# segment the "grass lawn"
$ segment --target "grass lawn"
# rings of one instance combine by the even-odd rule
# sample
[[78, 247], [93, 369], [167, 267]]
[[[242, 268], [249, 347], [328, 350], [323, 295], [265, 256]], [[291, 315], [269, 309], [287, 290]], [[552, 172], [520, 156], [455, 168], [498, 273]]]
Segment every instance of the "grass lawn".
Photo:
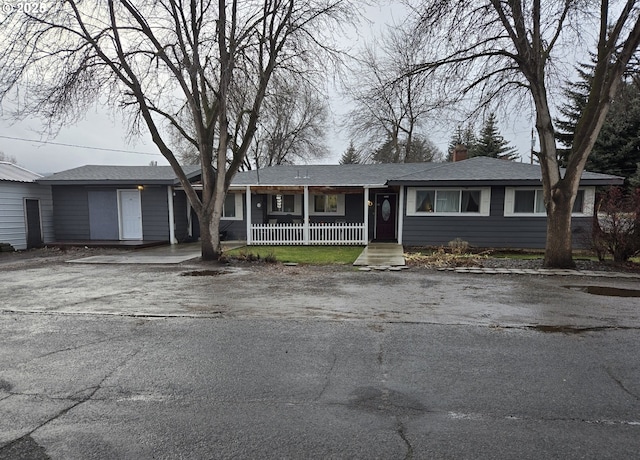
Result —
[[255, 260], [258, 256], [262, 260], [275, 258], [276, 262], [289, 263], [312, 264], [320, 265], [327, 264], [352, 264], [362, 252], [364, 246], [245, 246], [225, 253], [228, 257], [249, 260]]

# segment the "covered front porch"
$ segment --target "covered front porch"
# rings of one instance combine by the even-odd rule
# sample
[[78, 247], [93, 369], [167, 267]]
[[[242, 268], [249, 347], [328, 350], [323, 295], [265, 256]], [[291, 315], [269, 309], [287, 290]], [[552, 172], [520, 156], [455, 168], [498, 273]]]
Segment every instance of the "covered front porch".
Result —
[[307, 185], [283, 187], [253, 186], [244, 187], [245, 208], [246, 240], [248, 245], [366, 245], [372, 240], [398, 241], [399, 229], [398, 209], [401, 209], [403, 198], [402, 193], [378, 188], [372, 189], [366, 186], [356, 187], [332, 187]]

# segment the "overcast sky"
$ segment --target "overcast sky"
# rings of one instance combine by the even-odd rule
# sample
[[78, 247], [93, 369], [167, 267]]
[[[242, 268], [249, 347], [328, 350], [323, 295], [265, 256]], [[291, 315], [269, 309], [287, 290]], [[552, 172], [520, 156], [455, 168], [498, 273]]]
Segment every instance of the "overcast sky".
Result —
[[[0, 115], [0, 150], [9, 156], [16, 158], [18, 164], [30, 170], [43, 174], [56, 172], [88, 164], [121, 165], [145, 165], [156, 160], [160, 166], [168, 164], [147, 135], [129, 142], [126, 138], [126, 129], [120, 120], [100, 107], [96, 107], [87, 113], [85, 119], [76, 125], [63, 127], [54, 138], [41, 135], [42, 123], [36, 119], [29, 119], [14, 124]], [[336, 164], [349, 145], [348, 135], [340, 130], [341, 115], [348, 111], [340, 97], [332, 96], [333, 126], [327, 134], [327, 143], [331, 152], [330, 156], [318, 161], [319, 163]], [[365, 15], [372, 21], [372, 25], [361, 24], [358, 34], [354, 34], [354, 39], [373, 36], [388, 23], [397, 22], [403, 20], [403, 9], [392, 2], [383, 6], [369, 7]], [[528, 162], [528, 153], [531, 147], [531, 126], [528, 120], [502, 121], [500, 128], [501, 133]], [[438, 126], [427, 132], [434, 143], [445, 153], [447, 145], [455, 126]], [[45, 142], [32, 142], [27, 140], [41, 140]]]

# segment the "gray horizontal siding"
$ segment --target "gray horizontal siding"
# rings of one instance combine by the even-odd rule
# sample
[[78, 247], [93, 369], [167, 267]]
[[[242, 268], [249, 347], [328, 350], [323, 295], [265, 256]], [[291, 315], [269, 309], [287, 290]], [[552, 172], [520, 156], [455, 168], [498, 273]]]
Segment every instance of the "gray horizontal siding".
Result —
[[52, 190], [54, 207], [54, 230], [56, 239], [61, 241], [70, 240], [90, 240], [88, 197], [86, 188], [82, 186], [52, 186]]
[[53, 222], [53, 211], [51, 187], [32, 183], [26, 183], [3, 181], [0, 185], [0, 242], [9, 243], [16, 249], [21, 250], [26, 249], [26, 225], [24, 203], [25, 198], [39, 200], [40, 208], [41, 227], [43, 236], [43, 242], [48, 243], [53, 242], [55, 238]]
[[[546, 217], [504, 217], [504, 187], [492, 187], [490, 216], [406, 216], [406, 208], [404, 212], [403, 244], [407, 246], [442, 246], [457, 238], [464, 240], [474, 247], [517, 248], [524, 248], [541, 249], [545, 247], [546, 241]], [[587, 247], [592, 222], [592, 218], [574, 218], [572, 222], [574, 236], [573, 241], [574, 247], [578, 248]]]
[[[409, 246], [436, 246], [445, 245], [450, 241], [459, 238], [476, 247], [517, 248], [544, 248], [546, 241], [546, 219], [533, 217], [526, 218], [480, 217], [406, 217], [403, 232], [403, 244]], [[573, 243], [576, 248], [587, 247], [591, 224], [591, 218], [573, 218]]]
[[168, 193], [166, 186], [146, 186], [141, 192], [142, 219], [143, 233], [143, 239], [147, 240], [168, 241], [170, 237], [169, 226]]

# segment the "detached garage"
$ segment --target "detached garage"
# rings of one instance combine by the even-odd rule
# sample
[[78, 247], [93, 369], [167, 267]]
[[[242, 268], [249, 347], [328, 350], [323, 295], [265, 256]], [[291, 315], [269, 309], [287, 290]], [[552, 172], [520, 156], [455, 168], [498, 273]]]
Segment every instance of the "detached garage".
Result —
[[50, 186], [36, 183], [42, 176], [11, 163], [5, 162], [0, 162], [0, 243], [10, 244], [15, 250], [21, 250], [40, 247], [54, 241], [52, 195]]
[[[51, 186], [54, 205], [54, 228], [57, 242], [108, 242], [113, 241], [139, 243], [169, 242], [175, 243], [186, 238], [188, 211], [184, 193], [175, 193], [180, 183], [170, 166], [115, 166], [89, 165], [57, 173], [39, 180], [39, 183]], [[199, 177], [199, 167], [185, 167], [188, 177]]]

